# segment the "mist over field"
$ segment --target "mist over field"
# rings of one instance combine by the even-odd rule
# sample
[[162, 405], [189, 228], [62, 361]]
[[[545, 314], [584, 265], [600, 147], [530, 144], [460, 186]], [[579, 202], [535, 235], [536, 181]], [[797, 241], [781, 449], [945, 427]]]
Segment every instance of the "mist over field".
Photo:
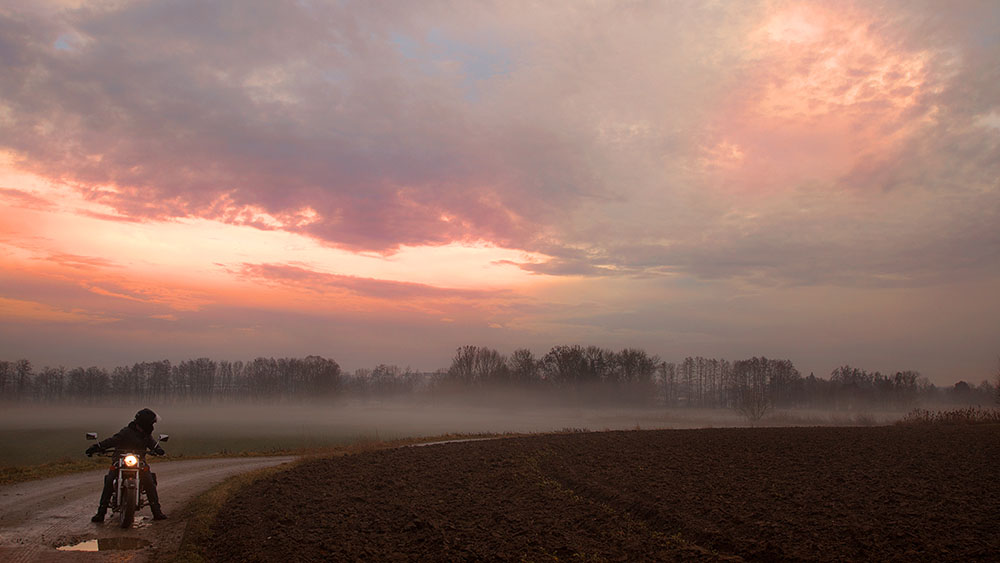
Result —
[[[492, 403], [481, 399], [470, 405], [454, 401], [425, 402], [397, 399], [370, 402], [352, 401], [327, 404], [166, 405], [104, 406], [7, 406], [0, 411], [0, 465], [29, 465], [69, 458], [81, 458], [89, 442], [84, 439], [85, 432], [98, 432], [100, 439], [107, 438], [131, 421], [138, 407], [149, 406], [162, 417], [153, 434], [168, 433], [171, 439], [165, 448], [171, 456], [194, 456], [222, 453], [239, 454], [245, 452], [273, 453], [277, 451], [316, 448], [406, 438], [456, 434], [557, 432], [561, 431], [690, 428], [745, 426], [747, 421], [735, 411], [723, 409], [667, 409], [652, 407], [547, 406], [531, 401], [520, 405], [509, 399]], [[869, 424], [898, 419], [904, 413], [867, 411], [863, 413], [812, 410], [781, 414], [764, 425], [836, 425]]]
[[35, 368], [28, 360], [0, 361], [0, 394], [6, 407], [0, 415], [0, 438], [11, 445], [0, 454], [0, 464], [28, 465], [77, 455], [86, 446], [77, 440], [86, 432], [95, 431], [105, 438], [129, 422], [137, 409], [150, 406], [164, 418], [156, 430], [173, 434], [168, 450], [175, 456], [301, 451], [340, 445], [426, 436], [652, 428], [691, 428], [748, 425], [872, 425], [898, 419], [915, 408], [989, 405], [1000, 398], [995, 385], [987, 380], [974, 387], [964, 382], [937, 388], [914, 370], [885, 374], [843, 365], [827, 377], [803, 376], [791, 361], [756, 357], [731, 362], [725, 359], [690, 357], [671, 363], [633, 347], [616, 351], [595, 346], [556, 346], [539, 358], [525, 348], [506, 355], [488, 347], [466, 346], [457, 349], [448, 369], [426, 374], [385, 364], [345, 374], [335, 360], [312, 355], [305, 358], [258, 358], [244, 362], [215, 361], [208, 358], [179, 362], [144, 362], [108, 370], [97, 368]]

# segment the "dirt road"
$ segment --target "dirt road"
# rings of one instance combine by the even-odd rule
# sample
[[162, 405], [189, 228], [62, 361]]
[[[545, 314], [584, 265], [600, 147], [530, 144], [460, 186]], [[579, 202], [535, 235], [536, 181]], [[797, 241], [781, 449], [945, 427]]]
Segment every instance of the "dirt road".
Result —
[[[172, 551], [179, 543], [184, 531], [184, 522], [177, 516], [180, 509], [193, 497], [232, 475], [291, 461], [294, 457], [208, 459], [151, 463], [158, 477], [158, 487], [164, 511], [175, 518], [153, 523], [148, 507], [144, 507], [137, 515], [137, 523], [130, 529], [119, 529], [109, 516], [104, 524], [92, 524], [89, 519], [95, 511], [102, 487], [104, 471], [82, 473], [0, 487], [0, 562], [54, 561], [147, 561], [151, 553]], [[149, 547], [136, 551], [105, 551], [94, 553], [75, 551], [58, 551], [56, 547], [99, 538], [117, 538], [121, 537], [135, 538], [149, 542]]]

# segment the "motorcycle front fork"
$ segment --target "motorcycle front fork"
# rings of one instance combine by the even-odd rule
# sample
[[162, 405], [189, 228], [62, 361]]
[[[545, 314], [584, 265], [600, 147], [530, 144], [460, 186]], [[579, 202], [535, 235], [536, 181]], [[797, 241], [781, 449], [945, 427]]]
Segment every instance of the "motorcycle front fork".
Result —
[[141, 485], [137, 472], [135, 477], [123, 477], [123, 470], [119, 470], [110, 501], [110, 506], [113, 513], [117, 513], [121, 508], [119, 499], [123, 498], [122, 491], [123, 487], [127, 487], [129, 481], [133, 481], [138, 489], [136, 508], [137, 511], [146, 504], [145, 493]]

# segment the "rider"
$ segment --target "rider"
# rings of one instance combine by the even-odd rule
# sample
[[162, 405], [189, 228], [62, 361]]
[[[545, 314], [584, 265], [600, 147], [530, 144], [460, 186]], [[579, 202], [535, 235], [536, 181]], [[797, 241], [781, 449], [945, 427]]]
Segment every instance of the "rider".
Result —
[[[145, 408], [136, 413], [135, 419], [113, 436], [89, 447], [85, 453], [90, 456], [110, 448], [115, 448], [115, 457], [120, 450], [144, 451], [148, 448], [158, 455], [165, 455], [164, 451], [152, 437], [153, 425], [160, 420], [157, 415], [151, 409]], [[162, 520], [167, 518], [161, 509], [155, 483], [148, 468], [147, 466], [139, 474], [141, 487], [146, 493], [153, 515], [154, 520]], [[113, 490], [114, 481], [117, 476], [117, 470], [112, 468], [104, 479], [104, 486], [97, 513], [92, 518], [92, 522], [103, 522]]]

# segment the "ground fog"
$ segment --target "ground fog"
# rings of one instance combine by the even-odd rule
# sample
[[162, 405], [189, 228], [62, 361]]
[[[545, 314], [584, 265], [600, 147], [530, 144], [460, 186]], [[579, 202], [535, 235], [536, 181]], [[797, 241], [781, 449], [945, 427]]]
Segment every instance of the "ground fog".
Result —
[[[535, 433], [572, 430], [604, 430], [726, 427], [746, 425], [745, 420], [733, 411], [718, 409], [666, 409], [662, 408], [557, 406], [476, 403], [472, 405], [455, 402], [417, 404], [405, 401], [356, 402], [309, 404], [198, 405], [188, 404], [110, 406], [74, 406], [6, 405], [0, 412], [0, 466], [29, 465], [82, 456], [89, 443], [85, 439], [85, 432], [97, 432], [102, 439], [110, 436], [131, 420], [136, 410], [146, 406], [154, 409], [162, 418], [155, 431], [172, 436], [166, 448], [171, 456], [195, 456], [217, 454], [264, 453], [448, 434], [510, 433]], [[812, 411], [778, 411], [761, 423], [765, 425], [867, 425], [897, 419], [900, 413], [855, 413]]]

